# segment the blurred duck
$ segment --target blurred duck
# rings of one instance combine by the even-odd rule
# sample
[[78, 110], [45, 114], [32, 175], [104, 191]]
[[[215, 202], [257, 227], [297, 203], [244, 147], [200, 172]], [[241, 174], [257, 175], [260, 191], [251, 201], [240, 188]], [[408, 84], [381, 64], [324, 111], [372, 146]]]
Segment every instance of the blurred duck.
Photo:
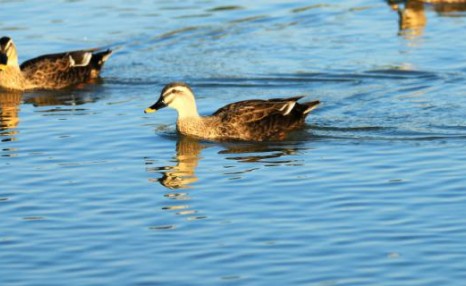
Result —
[[262, 141], [277, 140], [283, 140], [289, 132], [304, 126], [306, 116], [321, 102], [315, 101], [303, 103], [296, 102], [303, 97], [302, 96], [264, 100], [247, 100], [229, 104], [219, 109], [210, 116], [202, 117], [198, 114], [194, 96], [192, 89], [185, 83], [176, 82], [168, 84], [164, 87], [157, 102], [145, 110], [145, 113], [154, 112], [167, 106], [176, 109], [178, 113], [177, 129], [181, 134], [201, 139], [221, 141], [228, 140]]
[[14, 43], [10, 37], [2, 37], [0, 40], [0, 88], [12, 90], [51, 89], [60, 89], [69, 86], [91, 81], [99, 76], [101, 68], [113, 51], [107, 50], [92, 49], [66, 52], [62, 53], [45, 55], [31, 59], [19, 65], [17, 51]]
[[446, 3], [449, 4], [466, 3], [466, 0], [421, 0], [421, 2], [429, 3], [440, 4]]
[[393, 10], [398, 12], [399, 16], [399, 29], [400, 35], [411, 37], [412, 36], [421, 36], [427, 23], [427, 17], [425, 11], [426, 6], [430, 9], [435, 11], [442, 16], [448, 16], [455, 15], [452, 13], [466, 11], [466, 0], [388, 0], [388, 3]]

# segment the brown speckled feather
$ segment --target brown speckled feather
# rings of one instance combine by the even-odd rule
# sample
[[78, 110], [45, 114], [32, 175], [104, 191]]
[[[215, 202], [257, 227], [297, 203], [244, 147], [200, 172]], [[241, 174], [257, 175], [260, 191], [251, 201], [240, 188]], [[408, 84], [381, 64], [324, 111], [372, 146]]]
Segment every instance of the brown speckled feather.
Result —
[[24, 76], [29, 83], [37, 88], [52, 89], [57, 89], [76, 84], [86, 82], [98, 77], [101, 69], [105, 61], [111, 54], [110, 50], [98, 52], [94, 49], [89, 50], [76, 51], [64, 53], [45, 55], [29, 60], [21, 64], [20, 68]]
[[[304, 113], [308, 106], [295, 102], [303, 97], [280, 98], [267, 100], [249, 100], [233, 103], [223, 107], [215, 112], [212, 116], [220, 119], [223, 132], [230, 137], [246, 137], [250, 140], [260, 141], [267, 140], [280, 140], [289, 132], [302, 126], [308, 113]], [[318, 104], [317, 100], [316, 102], [312, 102], [313, 106]], [[289, 112], [285, 109], [290, 106]]]
[[281, 98], [266, 100], [249, 100], [241, 101], [229, 104], [217, 110], [213, 115], [222, 118], [222, 121], [233, 121], [240, 120], [244, 123], [255, 122], [260, 120], [268, 116], [275, 114], [283, 114], [283, 111], [279, 110], [285, 105], [291, 102], [293, 103], [303, 97], [290, 97], [292, 98], [281, 99]]

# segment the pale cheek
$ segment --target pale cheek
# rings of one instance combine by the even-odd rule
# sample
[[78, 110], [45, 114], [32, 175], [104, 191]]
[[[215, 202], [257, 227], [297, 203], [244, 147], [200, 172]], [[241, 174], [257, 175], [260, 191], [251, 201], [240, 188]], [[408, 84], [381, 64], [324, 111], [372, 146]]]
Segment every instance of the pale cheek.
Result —
[[168, 106], [175, 109], [179, 109], [181, 106], [180, 107], [180, 102], [176, 100], [175, 100], [171, 102], [170, 103]]
[[164, 97], [164, 102], [168, 103], [170, 105], [174, 100], [174, 95], [172, 94], [170, 94]]

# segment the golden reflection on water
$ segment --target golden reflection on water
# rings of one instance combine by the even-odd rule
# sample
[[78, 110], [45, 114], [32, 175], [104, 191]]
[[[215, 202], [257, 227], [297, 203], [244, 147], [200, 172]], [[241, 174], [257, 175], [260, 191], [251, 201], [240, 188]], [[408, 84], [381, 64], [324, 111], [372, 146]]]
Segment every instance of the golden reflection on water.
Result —
[[397, 10], [399, 17], [399, 31], [400, 35], [408, 36], [420, 36], [423, 34], [427, 21], [424, 8], [424, 3], [416, 1], [411, 1], [407, 0], [402, 8], [401, 4], [392, 6], [392, 9]]
[[[146, 167], [153, 165], [153, 161], [147, 158], [145, 159], [146, 171], [150, 173], [162, 173], [162, 177], [158, 179], [149, 179], [153, 182], [158, 182], [163, 186], [171, 190], [177, 190], [164, 194], [164, 197], [170, 200], [170, 204], [161, 208], [166, 211], [176, 211], [176, 215], [187, 216], [187, 220], [196, 220], [203, 219], [206, 217], [195, 215], [199, 212], [191, 208], [188, 203], [191, 199], [188, 192], [177, 191], [180, 189], [186, 189], [192, 184], [198, 181], [195, 171], [200, 159], [201, 150], [205, 147], [198, 141], [194, 139], [180, 135], [176, 145], [176, 153], [175, 158], [176, 164], [171, 166], [151, 167]], [[158, 230], [175, 228], [174, 226], [156, 226], [150, 228]]]
[[393, 10], [398, 12], [399, 18], [399, 34], [407, 38], [414, 38], [423, 35], [424, 29], [428, 22], [425, 9], [427, 7], [435, 11], [442, 16], [449, 16], [454, 15], [455, 12], [462, 12], [466, 11], [466, 0], [426, 0], [422, 1], [418, 0], [407, 0], [405, 1], [389, 0], [388, 3]]
[[76, 92], [71, 90], [49, 91], [24, 92], [5, 90], [0, 90], [0, 142], [16, 141], [17, 139], [16, 135], [19, 134], [19, 126], [21, 121], [20, 116], [21, 104], [31, 104], [37, 107], [40, 106], [72, 106], [84, 104], [90, 102], [95, 102], [98, 98], [82, 91]]
[[[159, 178], [148, 179], [151, 182], [156, 182], [170, 190], [163, 196], [170, 201], [161, 209], [165, 211], [175, 211], [177, 215], [186, 216], [186, 220], [197, 220], [206, 218], [206, 216], [198, 215], [199, 211], [192, 208], [189, 203], [192, 199], [187, 189], [192, 188], [194, 183], [199, 181], [196, 170], [202, 158], [201, 155], [202, 150], [210, 146], [220, 146], [213, 143], [204, 143], [193, 138], [179, 135], [176, 146], [176, 153], [174, 157], [174, 165], [165, 166], [154, 166], [156, 161], [148, 157], [145, 158], [146, 172], [151, 173], [157, 173], [163, 175]], [[265, 144], [256, 144], [231, 143], [220, 145], [225, 148], [217, 153], [220, 155], [225, 155], [228, 157], [218, 156], [219, 159], [233, 160], [239, 163], [260, 163], [255, 167], [247, 166], [243, 168], [229, 164], [220, 162], [220, 169], [227, 168], [223, 173], [230, 179], [240, 179], [245, 174], [263, 167], [268, 167], [282, 165], [296, 166], [302, 164], [295, 160], [282, 158], [296, 153], [299, 148], [287, 146], [276, 146]], [[153, 226], [151, 229], [161, 230], [166, 229], [173, 229], [175, 226], [164, 226]]]
[[180, 136], [180, 137], [176, 145], [176, 166], [166, 166], [167, 171], [163, 173], [163, 176], [158, 181], [164, 186], [170, 189], [174, 189], [187, 188], [191, 184], [199, 180], [195, 174], [195, 170], [199, 162], [201, 150], [204, 148], [199, 141], [185, 136]]
[[[3, 130], [15, 129], [18, 125], [20, 121], [19, 116], [20, 105], [22, 100], [22, 92], [6, 92], [2, 91], [0, 94], [0, 128], [3, 132]], [[15, 131], [10, 130], [14, 133]]]
[[[151, 179], [151, 181], [158, 182], [165, 187], [173, 190], [190, 188], [192, 184], [199, 180], [195, 172], [201, 158], [201, 151], [209, 145], [201, 142], [196, 139], [179, 135], [176, 146], [175, 165], [169, 166], [147, 167], [146, 171], [152, 173], [161, 173], [162, 177], [155, 179]], [[260, 163], [264, 166], [285, 165], [301, 165], [295, 160], [281, 158], [295, 154], [298, 149], [297, 147], [283, 146], [276, 146], [265, 144], [225, 143], [221, 146], [225, 148], [217, 153], [228, 156], [224, 159], [233, 160], [242, 163]], [[146, 165], [153, 165], [152, 160], [146, 159]], [[249, 172], [249, 169], [245, 170], [243, 169], [236, 174]], [[230, 172], [225, 172], [226, 175], [233, 174]]]

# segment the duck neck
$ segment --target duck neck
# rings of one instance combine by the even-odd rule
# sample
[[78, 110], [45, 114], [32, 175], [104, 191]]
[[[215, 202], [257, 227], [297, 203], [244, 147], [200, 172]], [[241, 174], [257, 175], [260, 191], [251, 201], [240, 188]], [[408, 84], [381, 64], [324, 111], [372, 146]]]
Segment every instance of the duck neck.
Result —
[[182, 120], [183, 121], [188, 120], [192, 120], [199, 119], [200, 117], [197, 110], [196, 104], [194, 102], [186, 106], [183, 106], [183, 108], [177, 108], [178, 116], [178, 120]]
[[193, 109], [189, 112], [179, 112], [177, 123], [177, 129], [181, 134], [192, 136], [201, 137], [205, 131], [205, 119], [198, 114], [196, 109]]
[[1, 72], [0, 77], [0, 87], [8, 89], [17, 90], [22, 90], [26, 88], [26, 81], [23, 75], [18, 67], [14, 66], [8, 66], [5, 70]]
[[193, 110], [192, 112], [188, 113], [182, 112], [184, 113], [179, 112], [177, 122], [178, 126], [184, 126], [188, 128], [194, 128], [197, 126], [202, 125], [203, 120], [202, 119], [197, 112], [197, 110]]

